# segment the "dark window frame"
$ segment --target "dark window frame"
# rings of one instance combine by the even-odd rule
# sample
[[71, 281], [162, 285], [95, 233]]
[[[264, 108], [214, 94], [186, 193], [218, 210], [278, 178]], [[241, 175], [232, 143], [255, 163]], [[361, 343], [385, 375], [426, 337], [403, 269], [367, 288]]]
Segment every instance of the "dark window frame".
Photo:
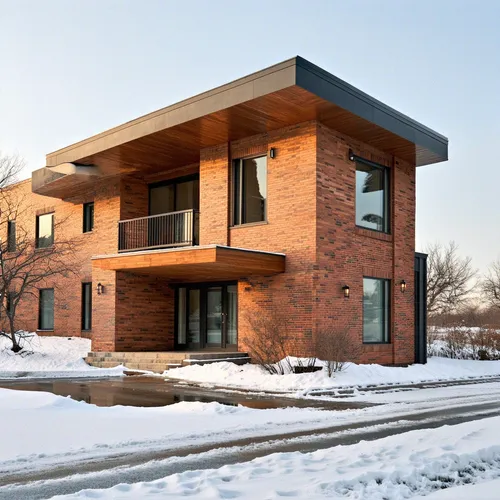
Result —
[[[267, 191], [268, 185], [268, 156], [266, 152], [259, 154], [232, 159], [231, 193], [231, 227], [235, 227], [258, 224], [264, 224], [268, 223], [268, 195]], [[243, 218], [243, 175], [243, 162], [246, 160], [256, 159], [259, 158], [266, 158], [266, 198], [264, 204], [264, 217], [262, 221], [246, 222], [242, 222]]]
[[13, 297], [15, 296], [15, 292], [9, 291], [8, 293], [7, 291], [6, 302], [6, 309], [8, 313], [11, 313], [12, 311], [12, 307]]
[[94, 201], [86, 203], [83, 204], [83, 233], [93, 232], [94, 226], [94, 212], [95, 208]]
[[[148, 216], [151, 216], [151, 190], [153, 189], [170, 185], [175, 185], [196, 180], [200, 181], [200, 177], [199, 173], [178, 177], [170, 179], [149, 184], [148, 187]], [[177, 191], [174, 186], [174, 202], [173, 200], [174, 208], [174, 213], [177, 200]], [[199, 199], [198, 204], [199, 206]]]
[[[55, 242], [54, 225], [55, 213], [53, 212], [50, 212], [46, 213], [40, 214], [36, 216], [36, 249], [42, 249], [49, 248], [53, 246]], [[52, 217], [51, 222], [51, 231], [52, 241], [50, 245], [44, 246], [39, 246], [39, 224], [40, 218], [44, 216], [48, 216], [49, 215], [53, 216]]]
[[39, 289], [39, 300], [38, 323], [38, 330], [41, 331], [54, 331], [55, 315], [55, 305], [53, 300], [52, 317], [52, 328], [43, 328], [42, 325], [42, 302], [43, 292], [45, 291], [49, 291], [51, 290], [53, 294], [53, 298], [55, 298], [54, 288], [41, 288], [43, 289]]
[[9, 220], [8, 222], [8, 226], [7, 230], [8, 234], [7, 239], [7, 252], [15, 252], [16, 250], [17, 245], [16, 236], [16, 221], [14, 220]]
[[385, 228], [381, 230], [359, 225], [356, 221], [357, 211], [356, 188], [356, 178], [355, 181], [355, 224], [358, 228], [382, 234], [392, 234], [392, 216], [391, 205], [392, 201], [391, 190], [392, 183], [391, 174], [392, 169], [386, 166], [366, 159], [358, 156], [354, 156], [355, 170], [355, 175], [358, 170], [356, 165], [359, 163], [364, 164], [377, 169], [383, 171], [384, 175], [384, 226]]
[[[92, 282], [82, 282], [81, 311], [81, 331], [92, 331]], [[89, 306], [88, 311], [86, 307], [85, 296], [85, 289], [88, 288], [89, 296]]]
[[[382, 278], [374, 276], [363, 276], [363, 293], [362, 298], [363, 302], [362, 309], [362, 336], [363, 344], [368, 345], [390, 345], [392, 341], [392, 280], [387, 278]], [[364, 280], [366, 279], [376, 280], [385, 282], [384, 291], [387, 291], [387, 296], [384, 296], [384, 320], [387, 330], [386, 335], [388, 340], [382, 341], [365, 341], [364, 330], [364, 318], [365, 314], [364, 305]]]

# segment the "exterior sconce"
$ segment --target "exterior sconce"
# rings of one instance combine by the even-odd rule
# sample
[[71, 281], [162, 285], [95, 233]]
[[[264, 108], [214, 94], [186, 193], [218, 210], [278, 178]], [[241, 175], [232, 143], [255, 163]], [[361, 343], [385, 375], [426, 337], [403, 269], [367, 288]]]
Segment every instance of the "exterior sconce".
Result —
[[96, 289], [97, 291], [97, 295], [102, 295], [104, 292], [104, 286], [99, 282], [97, 285]]
[[401, 280], [400, 284], [401, 292], [404, 293], [406, 291], [407, 285], [405, 280]]
[[271, 159], [275, 159], [276, 155], [276, 148], [272, 147], [274, 148], [270, 148], [269, 152], [269, 156]]
[[350, 161], [354, 161], [355, 160], [355, 156], [352, 150], [350, 148], [349, 150], [348, 157]]
[[344, 298], [349, 298], [350, 296], [350, 287], [348, 285], [344, 285], [342, 288], [344, 296]]

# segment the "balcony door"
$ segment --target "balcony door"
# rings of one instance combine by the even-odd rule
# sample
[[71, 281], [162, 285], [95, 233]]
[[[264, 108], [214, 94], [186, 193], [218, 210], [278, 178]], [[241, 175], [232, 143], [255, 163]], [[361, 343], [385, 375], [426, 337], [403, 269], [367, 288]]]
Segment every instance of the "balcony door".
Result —
[[176, 312], [176, 348], [180, 350], [194, 350], [208, 348], [237, 350], [237, 284], [221, 284], [180, 286], [177, 291]]
[[148, 242], [150, 247], [193, 245], [197, 244], [198, 236], [197, 212], [199, 207], [199, 175], [175, 179], [170, 181], [149, 185], [149, 212], [150, 218], [148, 224]]

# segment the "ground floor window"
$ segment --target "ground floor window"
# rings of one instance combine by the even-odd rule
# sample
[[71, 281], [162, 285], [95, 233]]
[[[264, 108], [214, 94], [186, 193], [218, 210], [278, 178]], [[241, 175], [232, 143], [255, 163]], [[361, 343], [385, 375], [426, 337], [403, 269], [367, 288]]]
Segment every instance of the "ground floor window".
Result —
[[223, 348], [237, 347], [237, 284], [230, 283], [228, 284], [202, 284], [182, 286], [177, 289], [176, 313], [176, 345], [178, 349]]
[[82, 321], [82, 330], [91, 330], [92, 326], [92, 283], [88, 282], [89, 283], [82, 283], [82, 315], [81, 313]]
[[54, 289], [50, 288], [46, 289], [41, 289], [39, 297], [39, 330], [54, 330]]
[[380, 279], [365, 277], [363, 280], [363, 343], [389, 343], [389, 338], [390, 299], [390, 281], [386, 279]]

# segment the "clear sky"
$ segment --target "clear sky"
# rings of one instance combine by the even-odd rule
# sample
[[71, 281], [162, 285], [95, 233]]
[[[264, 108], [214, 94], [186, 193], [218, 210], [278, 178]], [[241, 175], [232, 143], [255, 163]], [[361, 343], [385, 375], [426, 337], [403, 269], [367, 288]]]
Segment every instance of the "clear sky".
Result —
[[44, 154], [136, 117], [296, 55], [300, 55], [449, 138], [450, 161], [417, 169], [417, 250], [431, 242], [455, 240], [464, 254], [472, 255], [476, 267], [483, 269], [500, 254], [500, 163], [496, 146], [500, 138], [500, 0], [421, 0], [247, 0], [0, 0], [0, 151], [20, 153], [27, 161], [26, 178], [32, 170], [44, 166]]

